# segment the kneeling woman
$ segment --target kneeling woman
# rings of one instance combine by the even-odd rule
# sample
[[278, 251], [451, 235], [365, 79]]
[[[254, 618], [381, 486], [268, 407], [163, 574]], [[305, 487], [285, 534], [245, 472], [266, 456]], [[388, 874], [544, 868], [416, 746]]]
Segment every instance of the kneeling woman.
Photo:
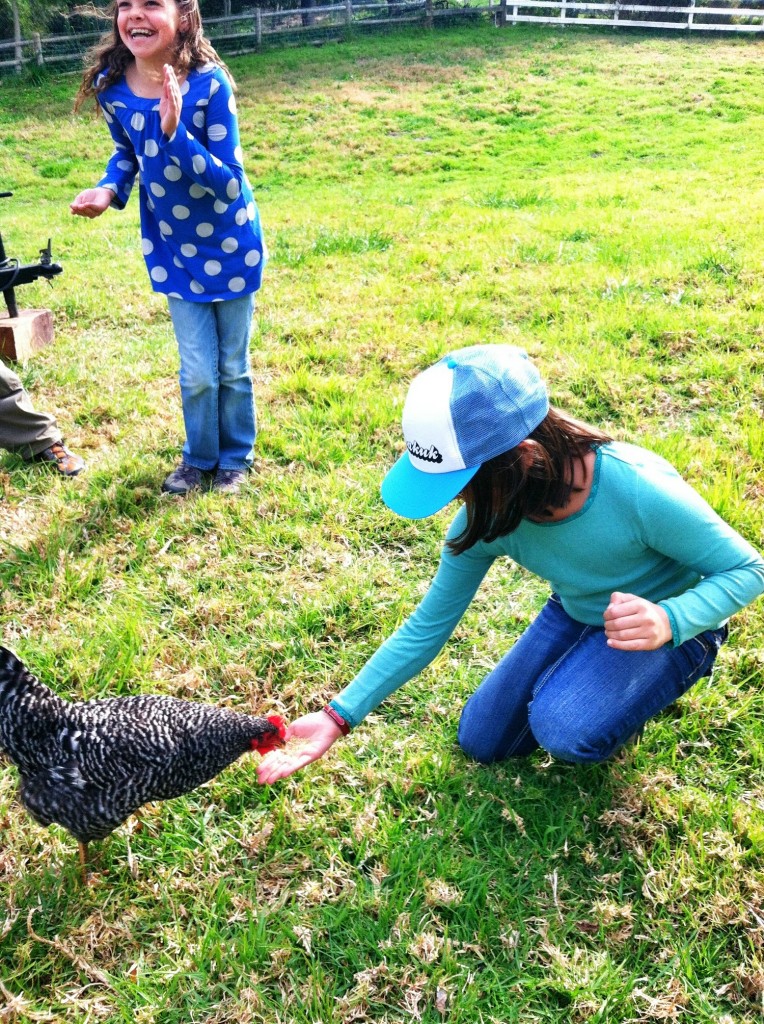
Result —
[[650, 719], [711, 671], [731, 615], [764, 592], [764, 561], [662, 458], [644, 449], [620, 442], [549, 407], [546, 389], [533, 365], [519, 348], [497, 345], [458, 349], [413, 379], [402, 415], [407, 450], [384, 478], [381, 497], [393, 511], [416, 520], [434, 514], [456, 497], [464, 501], [449, 530], [437, 575], [413, 615], [384, 643], [355, 678], [326, 708], [293, 722], [286, 735], [303, 740], [296, 752], [275, 751], [260, 762], [259, 781], [274, 782], [321, 756], [385, 698], [433, 660], [452, 633], [494, 560], [504, 555], [551, 583], [552, 593], [540, 614], [465, 704], [459, 727], [459, 743], [467, 754], [483, 763], [525, 755], [540, 747], [566, 762], [597, 762], [608, 758]]

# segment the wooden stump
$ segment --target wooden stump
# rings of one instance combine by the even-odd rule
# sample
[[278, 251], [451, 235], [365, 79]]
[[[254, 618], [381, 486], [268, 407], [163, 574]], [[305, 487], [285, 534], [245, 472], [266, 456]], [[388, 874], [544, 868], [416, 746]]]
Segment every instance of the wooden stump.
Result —
[[25, 363], [33, 353], [51, 343], [54, 336], [53, 316], [49, 310], [20, 310], [18, 317], [12, 318], [6, 313], [0, 313], [0, 354], [5, 358]]

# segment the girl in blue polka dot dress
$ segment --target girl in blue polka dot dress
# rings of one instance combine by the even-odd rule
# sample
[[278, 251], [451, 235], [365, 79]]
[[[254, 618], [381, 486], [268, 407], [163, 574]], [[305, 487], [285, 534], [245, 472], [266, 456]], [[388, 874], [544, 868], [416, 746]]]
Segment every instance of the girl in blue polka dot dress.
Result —
[[249, 361], [249, 339], [254, 303], [267, 255], [256, 204], [243, 167], [232, 78], [203, 33], [197, 0], [115, 0], [112, 30], [93, 51], [74, 109], [93, 96], [101, 108], [116, 148], [98, 185], [79, 194], [71, 205], [72, 214], [94, 218], [111, 206], [123, 209], [138, 176], [143, 255], [154, 290], [166, 294], [180, 353], [180, 383], [186, 437], [181, 464], [164, 481], [163, 490], [180, 495], [200, 487], [203, 472], [215, 471], [213, 489], [237, 494], [253, 461], [256, 421]]

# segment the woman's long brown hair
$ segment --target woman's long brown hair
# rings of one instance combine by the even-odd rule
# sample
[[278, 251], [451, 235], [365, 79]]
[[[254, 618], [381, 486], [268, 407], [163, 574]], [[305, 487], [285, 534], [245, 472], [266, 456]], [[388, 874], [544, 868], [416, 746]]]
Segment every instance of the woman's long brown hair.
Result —
[[585, 456], [592, 450], [612, 440], [608, 435], [551, 407], [548, 414], [529, 436], [530, 444], [516, 447], [484, 463], [462, 493], [467, 513], [467, 526], [459, 536], [447, 543], [452, 553], [461, 554], [480, 540], [490, 541], [513, 532], [524, 518], [544, 520], [552, 509], [564, 508], [574, 491], [574, 470], [577, 463], [585, 469]]
[[[107, 16], [112, 18], [112, 27], [85, 56], [86, 66], [81, 84], [75, 99], [74, 107], [75, 113], [88, 100], [120, 79], [133, 58], [129, 50], [121, 40], [117, 26], [118, 10], [118, 0], [112, 0], [106, 14], [91, 4], [77, 9], [77, 13], [101, 18]], [[198, 0], [170, 0], [176, 3], [183, 26], [178, 32], [172, 64], [177, 74], [184, 76], [193, 68], [211, 62], [221, 67], [235, 88], [233, 77], [211, 44], [204, 35]], [[96, 81], [102, 72], [104, 76], [96, 87]]]

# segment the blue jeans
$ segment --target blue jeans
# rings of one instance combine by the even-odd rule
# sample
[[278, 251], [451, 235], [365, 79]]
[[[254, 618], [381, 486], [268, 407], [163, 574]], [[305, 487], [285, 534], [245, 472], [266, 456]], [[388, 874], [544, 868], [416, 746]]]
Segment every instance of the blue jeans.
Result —
[[252, 465], [256, 426], [254, 398], [249, 361], [249, 339], [254, 308], [254, 294], [215, 303], [196, 303], [168, 296], [169, 309], [180, 353], [180, 384], [186, 439], [183, 449], [183, 461], [201, 470], [245, 470]]
[[607, 646], [604, 628], [584, 625], [568, 616], [556, 595], [552, 595], [536, 619], [469, 699], [462, 712], [457, 738], [464, 752], [483, 763], [527, 755], [541, 747], [559, 759], [572, 762], [599, 762], [608, 758], [649, 719], [682, 695], [700, 678], [710, 674], [719, 649], [728, 634], [726, 626], [703, 633], [675, 648], [668, 644], [654, 651], [620, 651]]

